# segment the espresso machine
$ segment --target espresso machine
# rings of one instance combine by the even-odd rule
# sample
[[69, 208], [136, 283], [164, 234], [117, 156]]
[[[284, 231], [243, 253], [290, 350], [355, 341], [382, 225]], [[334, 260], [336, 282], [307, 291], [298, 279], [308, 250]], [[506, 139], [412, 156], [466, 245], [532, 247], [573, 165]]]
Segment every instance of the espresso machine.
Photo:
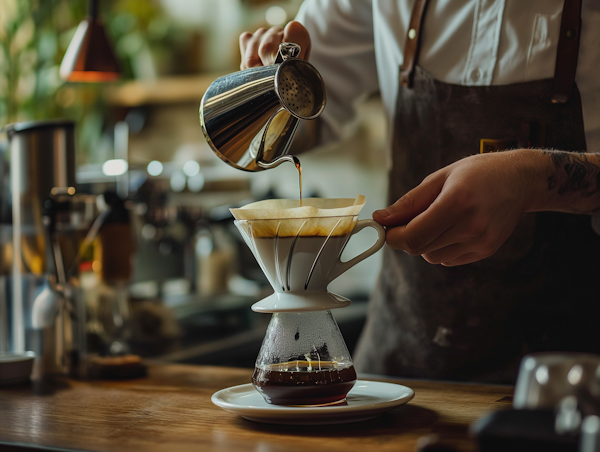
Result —
[[97, 231], [106, 214], [98, 209], [97, 196], [78, 193], [75, 180], [75, 122], [64, 120], [14, 123], [5, 127], [9, 142], [12, 213], [12, 241], [9, 252], [12, 257], [12, 269], [1, 276], [0, 328], [3, 332], [0, 353], [34, 358], [32, 378], [37, 379], [56, 374], [82, 376], [85, 371], [85, 308], [78, 280], [78, 265], [81, 255]]

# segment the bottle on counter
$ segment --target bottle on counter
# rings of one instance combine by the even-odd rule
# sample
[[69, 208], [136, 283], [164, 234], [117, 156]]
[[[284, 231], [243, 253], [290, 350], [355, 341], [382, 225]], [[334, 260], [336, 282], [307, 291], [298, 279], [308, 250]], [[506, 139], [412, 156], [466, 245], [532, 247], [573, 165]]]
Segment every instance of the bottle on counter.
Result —
[[113, 192], [106, 192], [103, 197], [112, 210], [100, 230], [94, 243], [93, 269], [100, 279], [94, 302], [95, 317], [94, 322], [95, 328], [103, 343], [102, 357], [92, 359], [90, 365], [90, 373], [92, 377], [103, 378], [126, 378], [143, 375], [145, 371], [139, 356], [131, 355], [127, 341], [130, 335], [130, 316], [129, 285], [132, 275], [132, 265], [135, 246], [130, 214], [123, 199]]

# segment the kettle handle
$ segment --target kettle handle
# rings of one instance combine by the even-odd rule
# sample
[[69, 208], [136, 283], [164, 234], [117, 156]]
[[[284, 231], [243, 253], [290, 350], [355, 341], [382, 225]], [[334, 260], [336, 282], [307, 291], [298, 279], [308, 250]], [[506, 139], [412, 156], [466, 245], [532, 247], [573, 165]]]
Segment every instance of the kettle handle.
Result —
[[275, 64], [279, 64], [285, 61], [290, 58], [294, 58], [298, 57], [301, 51], [301, 47], [297, 44], [288, 42], [282, 42], [279, 47], [279, 48], [275, 62]]

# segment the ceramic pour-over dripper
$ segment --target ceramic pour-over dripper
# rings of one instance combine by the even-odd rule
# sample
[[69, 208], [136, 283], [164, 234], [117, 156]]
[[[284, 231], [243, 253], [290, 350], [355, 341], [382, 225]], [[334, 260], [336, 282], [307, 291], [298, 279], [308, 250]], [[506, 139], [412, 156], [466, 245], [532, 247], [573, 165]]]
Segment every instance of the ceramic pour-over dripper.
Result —
[[[235, 224], [254, 255], [274, 290], [274, 294], [254, 304], [251, 308], [257, 312], [291, 312], [325, 310], [343, 307], [351, 304], [348, 299], [328, 291], [327, 286], [340, 275], [379, 250], [385, 242], [385, 229], [373, 220], [358, 220], [358, 214], [365, 202], [364, 197], [360, 196], [355, 199], [325, 199], [315, 198], [305, 199], [303, 207], [297, 207], [298, 200], [270, 200], [254, 203], [232, 211], [236, 219]], [[346, 262], [340, 260], [342, 253], [351, 236], [368, 227], [374, 228], [379, 234], [376, 243], [361, 254]]]
[[[338, 327], [329, 310], [347, 306], [351, 301], [326, 289], [329, 283], [344, 272], [381, 248], [385, 241], [385, 229], [373, 220], [358, 220], [358, 213], [364, 204], [364, 198], [338, 200], [308, 199], [303, 207], [297, 207], [296, 200], [269, 200], [232, 211], [237, 219], [235, 223], [268, 279], [274, 290], [274, 294], [252, 305], [253, 311], [274, 313], [257, 359], [253, 380], [254, 385], [270, 404], [312, 405], [339, 403], [353, 386], [356, 376], [351, 358]], [[358, 256], [346, 262], [340, 260], [343, 251], [350, 238], [365, 227], [377, 229], [378, 239], [373, 246]]]

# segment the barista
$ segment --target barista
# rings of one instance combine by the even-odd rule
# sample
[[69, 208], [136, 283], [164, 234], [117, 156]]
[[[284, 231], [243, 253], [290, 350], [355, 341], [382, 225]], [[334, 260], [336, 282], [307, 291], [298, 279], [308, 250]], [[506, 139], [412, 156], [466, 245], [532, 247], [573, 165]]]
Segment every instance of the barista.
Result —
[[591, 225], [600, 209], [600, 158], [592, 152], [600, 152], [600, 80], [594, 71], [600, 64], [600, 55], [594, 47], [600, 25], [600, 8], [593, 2], [578, 0], [484, 1], [399, 0], [387, 2], [338, 0], [305, 1], [296, 20], [283, 29], [276, 27], [240, 35], [243, 68], [272, 63], [280, 41], [297, 42], [323, 76], [328, 92], [328, 104], [313, 135], [322, 143], [341, 137], [344, 126], [353, 120], [360, 100], [379, 89], [389, 123], [391, 147], [389, 182], [390, 207], [374, 213], [373, 218], [388, 228], [382, 273], [371, 301], [369, 319], [354, 358], [358, 371], [406, 376], [513, 383], [522, 355], [537, 351], [563, 351], [600, 352], [600, 329], [595, 324], [600, 315], [600, 238]]

